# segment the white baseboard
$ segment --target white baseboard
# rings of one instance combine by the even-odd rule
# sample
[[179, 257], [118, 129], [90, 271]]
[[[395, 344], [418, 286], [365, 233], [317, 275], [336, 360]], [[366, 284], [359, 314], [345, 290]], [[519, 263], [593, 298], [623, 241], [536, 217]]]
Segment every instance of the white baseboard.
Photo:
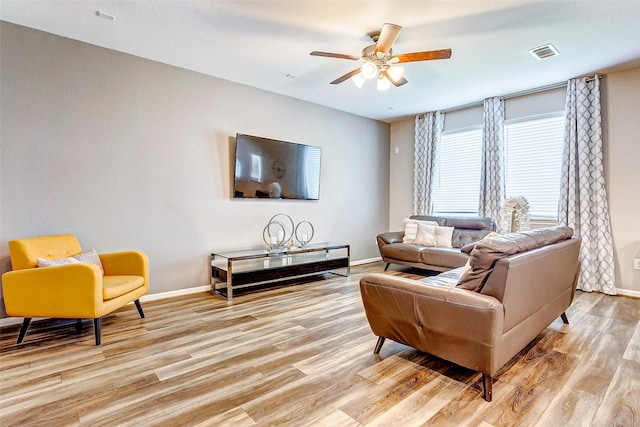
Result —
[[158, 300], [171, 297], [180, 296], [201, 292], [207, 292], [211, 290], [211, 285], [203, 285], [195, 287], [176, 290], [144, 295], [145, 296], [140, 297], [141, 302]]
[[[201, 292], [206, 292], [210, 291], [211, 287], [209, 284], [195, 287], [158, 293], [145, 295], [140, 298], [141, 302], [151, 301], [178, 296], [186, 295]], [[0, 318], [0, 327], [9, 326], [20, 324], [23, 322], [23, 318], [19, 317]], [[621, 289], [615, 289], [618, 295], [637, 298], [640, 298], [640, 291]], [[380, 257], [374, 258], [356, 261], [351, 263], [351, 266], [359, 265], [381, 261]], [[44, 319], [42, 318], [33, 318], [34, 321]]]
[[[161, 299], [191, 294], [201, 292], [206, 292], [210, 291], [211, 287], [210, 285], [204, 285], [195, 287], [177, 290], [163, 292], [152, 294], [148, 294], [139, 298], [141, 302], [158, 300]], [[8, 317], [0, 319], [0, 327], [6, 326], [10, 326], [23, 323], [23, 317]], [[42, 320], [46, 318], [33, 318], [32, 321]], [[134, 304], [132, 302], [128, 304]]]
[[625, 289], [616, 288], [616, 291], [618, 295], [627, 296], [629, 297], [640, 298], [640, 291]]
[[[200, 292], [209, 292], [211, 288], [209, 284], [200, 286], [176, 290], [144, 295], [140, 299], [141, 302], [150, 301], [179, 296], [187, 295]], [[23, 322], [23, 318], [19, 317], [9, 317], [0, 319], [0, 327], [20, 324]], [[360, 265], [370, 263], [381, 261], [381, 257], [377, 257], [375, 258], [365, 259], [352, 262], [349, 264], [352, 266]], [[42, 318], [33, 318], [34, 321], [44, 319]]]

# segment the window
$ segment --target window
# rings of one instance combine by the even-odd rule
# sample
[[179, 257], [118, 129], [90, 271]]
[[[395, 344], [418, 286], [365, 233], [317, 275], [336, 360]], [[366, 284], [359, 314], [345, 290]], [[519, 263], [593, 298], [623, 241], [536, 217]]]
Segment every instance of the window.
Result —
[[[530, 218], [541, 220], [557, 220], [557, 209], [560, 185], [564, 120], [563, 112], [549, 116], [522, 119], [505, 122], [505, 152], [504, 150], [506, 196], [523, 196], [528, 200], [530, 208]], [[440, 157], [434, 191], [434, 215], [459, 214], [477, 214], [482, 153], [482, 128], [476, 128], [469, 130], [442, 134], [440, 145]]]
[[532, 219], [553, 220], [557, 219], [557, 210], [560, 187], [564, 118], [562, 114], [549, 117], [514, 121], [505, 123], [505, 170], [506, 196], [524, 196], [529, 203], [530, 210], [529, 214]]
[[478, 128], [459, 132], [446, 133], [441, 136], [439, 155], [439, 161], [434, 190], [434, 214], [476, 214], [478, 210], [479, 196], [479, 181], [481, 170], [482, 129]]

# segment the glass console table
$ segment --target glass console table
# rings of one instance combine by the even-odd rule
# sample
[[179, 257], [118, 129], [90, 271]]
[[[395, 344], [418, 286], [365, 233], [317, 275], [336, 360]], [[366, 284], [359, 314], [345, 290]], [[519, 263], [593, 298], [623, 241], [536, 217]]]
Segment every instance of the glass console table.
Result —
[[[331, 273], [348, 277], [350, 273], [350, 245], [344, 244], [321, 242], [323, 243], [312, 243], [300, 248], [284, 248], [272, 250], [262, 247], [228, 251], [213, 252], [210, 259], [211, 273], [211, 292], [229, 300], [233, 298], [234, 290], [244, 288], [273, 283], [289, 279], [323, 273]], [[342, 274], [334, 270], [346, 269]]]

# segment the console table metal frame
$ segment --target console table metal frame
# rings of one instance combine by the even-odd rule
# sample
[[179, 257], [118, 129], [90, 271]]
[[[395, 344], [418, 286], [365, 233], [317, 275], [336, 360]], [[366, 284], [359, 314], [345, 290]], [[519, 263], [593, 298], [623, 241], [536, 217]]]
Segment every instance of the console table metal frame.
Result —
[[[263, 284], [276, 283], [283, 280], [323, 273], [330, 273], [346, 277], [350, 276], [350, 245], [324, 242], [310, 244], [300, 248], [287, 248], [272, 250], [262, 247], [231, 251], [211, 252], [210, 267], [211, 293], [218, 295], [228, 300], [232, 300], [235, 289], [257, 286]], [[346, 269], [346, 274], [340, 274], [333, 270]], [[346, 251], [346, 256], [335, 253]], [[215, 285], [224, 284], [220, 288]]]

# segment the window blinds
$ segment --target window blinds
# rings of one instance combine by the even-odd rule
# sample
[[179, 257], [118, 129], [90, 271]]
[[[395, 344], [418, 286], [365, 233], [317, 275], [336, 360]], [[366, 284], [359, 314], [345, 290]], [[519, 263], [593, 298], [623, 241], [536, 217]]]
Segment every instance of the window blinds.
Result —
[[556, 219], [560, 185], [564, 120], [562, 115], [550, 117], [509, 123], [505, 123], [505, 163], [506, 197], [523, 196], [528, 200], [530, 209], [529, 215], [533, 219]]
[[479, 181], [481, 169], [482, 128], [459, 132], [444, 134], [441, 138], [439, 152], [439, 163], [436, 178], [434, 193], [434, 214], [458, 214], [463, 213], [474, 214], [478, 211], [479, 188]]

